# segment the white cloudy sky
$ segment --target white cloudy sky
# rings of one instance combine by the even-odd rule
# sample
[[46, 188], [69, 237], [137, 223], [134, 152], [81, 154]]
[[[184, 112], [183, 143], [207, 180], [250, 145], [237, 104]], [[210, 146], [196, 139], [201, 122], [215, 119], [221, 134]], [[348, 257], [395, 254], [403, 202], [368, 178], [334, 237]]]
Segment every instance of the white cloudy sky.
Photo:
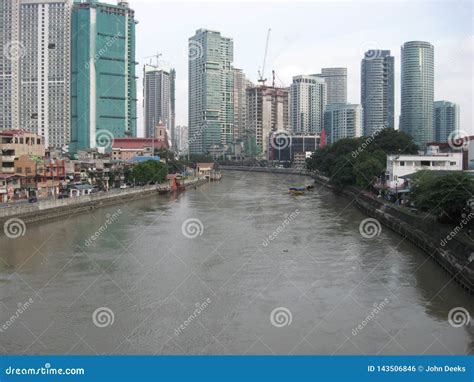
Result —
[[130, 6], [136, 11], [137, 27], [137, 71], [140, 77], [138, 85], [139, 111], [139, 133], [143, 131], [141, 110], [142, 90], [142, 66], [148, 59], [143, 58], [159, 52], [163, 54], [162, 59], [177, 69], [177, 124], [187, 124], [187, 40], [198, 28], [217, 30], [234, 40], [234, 66], [243, 69], [252, 82], [257, 80], [257, 70], [261, 67], [268, 27], [272, 29], [267, 60], [266, 77], [271, 78], [271, 69], [275, 70], [282, 83], [277, 80], [277, 85], [289, 85], [293, 75], [316, 73], [323, 67], [344, 66], [348, 68], [348, 102], [360, 103], [360, 61], [366, 49], [390, 49], [395, 57], [396, 85], [396, 124], [398, 120], [400, 89], [400, 47], [404, 42], [412, 40], [425, 40], [435, 45], [435, 100], [443, 99], [459, 103], [461, 107], [461, 130], [473, 133], [473, 41], [473, 4], [469, 1], [319, 1], [236, 1], [222, 0], [209, 2], [191, 1], [130, 0]]

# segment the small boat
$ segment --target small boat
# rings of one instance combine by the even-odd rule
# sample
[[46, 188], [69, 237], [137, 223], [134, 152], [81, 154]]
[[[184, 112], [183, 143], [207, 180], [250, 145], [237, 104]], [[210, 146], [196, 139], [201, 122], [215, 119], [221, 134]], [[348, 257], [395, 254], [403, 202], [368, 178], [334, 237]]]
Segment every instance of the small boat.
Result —
[[290, 187], [289, 189], [289, 193], [293, 195], [303, 195], [305, 192], [306, 188], [304, 187], [296, 186], [298, 187]]

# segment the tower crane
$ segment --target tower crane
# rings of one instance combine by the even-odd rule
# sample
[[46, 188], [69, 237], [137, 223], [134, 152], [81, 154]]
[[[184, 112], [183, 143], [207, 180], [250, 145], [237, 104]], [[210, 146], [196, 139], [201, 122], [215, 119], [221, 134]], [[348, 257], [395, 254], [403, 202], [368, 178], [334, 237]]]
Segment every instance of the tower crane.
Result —
[[159, 59], [162, 55], [161, 53], [157, 52], [155, 55], [144, 57], [145, 59], [150, 58], [150, 66], [152, 64], [152, 60], [151, 60], [152, 58], [156, 58], [156, 67], [160, 66], [159, 65]]
[[261, 73], [259, 69], [258, 74], [259, 78], [258, 81], [263, 85], [261, 86], [265, 86], [265, 82], [268, 80], [265, 78], [264, 79], [265, 71], [265, 67], [268, 49], [269, 41], [270, 36], [271, 28], [269, 28], [267, 34], [265, 49], [262, 67]]

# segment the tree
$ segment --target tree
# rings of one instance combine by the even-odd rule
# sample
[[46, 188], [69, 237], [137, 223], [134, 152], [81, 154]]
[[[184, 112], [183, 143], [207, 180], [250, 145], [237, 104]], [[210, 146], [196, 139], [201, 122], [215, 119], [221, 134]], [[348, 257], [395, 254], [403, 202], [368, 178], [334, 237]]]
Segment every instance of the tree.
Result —
[[149, 160], [136, 164], [131, 171], [130, 176], [136, 183], [160, 183], [164, 181], [168, 172], [168, 166], [164, 163], [159, 161], [153, 160]]
[[459, 221], [468, 201], [474, 197], [474, 182], [471, 176], [466, 173], [460, 172], [450, 172], [444, 175], [439, 175], [429, 171], [419, 171], [412, 180], [412, 196], [416, 206], [420, 209], [429, 212], [438, 217], [439, 221], [451, 221], [455, 222]]
[[354, 169], [356, 174], [356, 185], [361, 188], [369, 188], [374, 182], [382, 173], [385, 167], [378, 158], [368, 157], [364, 160], [360, 160], [354, 165]]

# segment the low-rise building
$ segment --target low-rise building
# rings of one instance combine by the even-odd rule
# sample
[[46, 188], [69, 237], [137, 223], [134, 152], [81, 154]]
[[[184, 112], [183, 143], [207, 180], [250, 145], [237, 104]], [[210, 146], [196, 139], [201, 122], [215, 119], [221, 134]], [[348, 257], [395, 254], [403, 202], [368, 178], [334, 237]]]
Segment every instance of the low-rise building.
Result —
[[139, 156], [154, 156], [154, 150], [168, 150], [169, 148], [168, 141], [163, 139], [141, 138], [115, 138], [112, 147], [112, 160], [130, 161], [133, 158]]
[[421, 170], [440, 171], [463, 171], [463, 152], [440, 153], [438, 146], [429, 146], [426, 153], [422, 155], [387, 155], [386, 182], [386, 186], [393, 188], [398, 188], [403, 187], [408, 176]]
[[23, 130], [7, 130], [3, 131], [0, 131], [0, 173], [11, 174], [16, 174], [15, 161], [24, 155], [33, 156], [40, 158], [44, 158], [45, 154], [45, 149], [44, 138], [36, 134]]

